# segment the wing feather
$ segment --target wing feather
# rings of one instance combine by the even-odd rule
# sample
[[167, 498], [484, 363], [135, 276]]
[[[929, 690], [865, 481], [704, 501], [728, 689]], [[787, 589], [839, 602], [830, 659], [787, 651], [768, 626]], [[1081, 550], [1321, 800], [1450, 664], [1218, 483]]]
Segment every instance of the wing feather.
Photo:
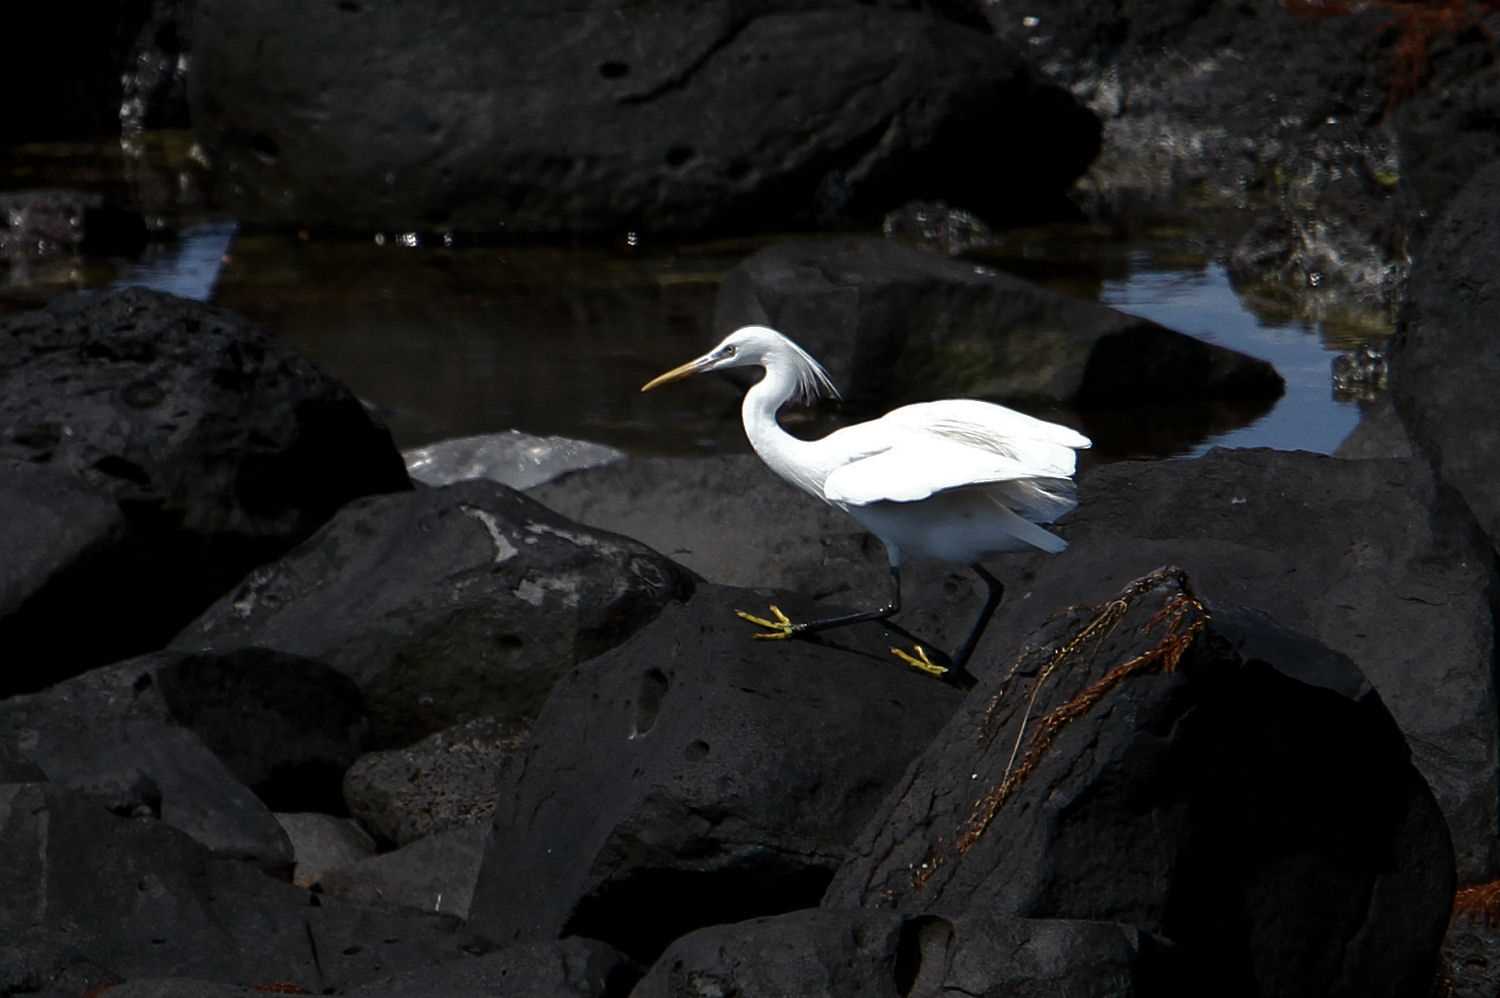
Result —
[[945, 490], [981, 484], [1004, 482], [1016, 483], [1005, 492], [1009, 504], [1030, 519], [1049, 522], [1077, 505], [1070, 478], [1076, 467], [1075, 450], [1090, 446], [1090, 440], [1075, 431], [994, 404], [971, 400], [948, 400], [903, 406], [874, 421], [834, 433], [845, 449], [846, 461], [830, 472], [823, 485], [827, 500], [859, 506], [881, 501], [913, 502]]

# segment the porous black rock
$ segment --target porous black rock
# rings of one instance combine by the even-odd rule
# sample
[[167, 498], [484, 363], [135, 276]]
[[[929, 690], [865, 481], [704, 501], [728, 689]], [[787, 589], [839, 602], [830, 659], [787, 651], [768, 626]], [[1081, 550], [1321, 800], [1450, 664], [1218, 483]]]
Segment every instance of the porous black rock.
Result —
[[319, 878], [319, 889], [326, 894], [372, 904], [395, 905], [467, 919], [487, 837], [487, 823], [475, 822], [468, 825], [447, 828], [411, 842], [394, 851], [359, 859], [346, 865], [325, 871]]
[[[546, 3], [455, 2], [439, 19], [403, 6], [311, 6], [286, 0], [251, 7], [222, 0], [199, 0], [194, 17], [193, 125], [243, 219], [280, 226], [564, 233], [794, 225], [820, 219], [872, 218], [911, 197], [946, 197], [978, 210], [1013, 215], [1060, 196], [1097, 151], [1097, 121], [1061, 88], [1042, 82], [1019, 52], [979, 31], [911, 4], [815, 0], [655, 4], [646, 8], [621, 0], [595, 0], [563, 10]], [[331, 62], [305, 59], [309, 48], [330, 53]]]
[[628, 642], [560, 678], [539, 717], [524, 753], [502, 774], [495, 817], [470, 915], [473, 929], [500, 943], [577, 934], [602, 939], [643, 960], [653, 957], [676, 936], [696, 927], [810, 906], [817, 900], [849, 842], [882, 795], [953, 709], [960, 694], [896, 661], [887, 649], [899, 640], [872, 627], [831, 635], [823, 642], [754, 640], [755, 626], [734, 616], [736, 608], [764, 614], [767, 598], [804, 620], [816, 605], [798, 597], [700, 585], [691, 602], [669, 608]]
[[750, 256], [726, 276], [716, 304], [714, 326], [724, 333], [748, 324], [769, 325], [793, 339], [822, 363], [843, 395], [855, 400], [891, 403], [955, 395], [1111, 407], [1207, 400], [1275, 400], [1285, 388], [1280, 375], [1265, 361], [1164, 328], [1156, 323], [1050, 291], [1014, 276], [870, 237], [779, 242]]
[[483, 717], [442, 730], [405, 747], [369, 753], [356, 760], [344, 774], [343, 791], [348, 810], [367, 830], [387, 842], [403, 845], [444, 830], [487, 820], [493, 811], [496, 781], [504, 761], [515, 753], [522, 739], [514, 727], [491, 717]]
[[673, 942], [632, 993], [632, 998], [683, 998], [690, 995], [719, 994], [764, 998], [786, 995], [831, 995], [867, 998], [937, 998], [958, 994], [978, 998], [1040, 998], [1062, 994], [1084, 998], [1162, 997], [1175, 993], [1170, 946], [1128, 926], [1099, 922], [968, 916], [951, 919], [934, 915], [907, 916], [878, 911], [813, 909], [697, 930]]
[[11, 743], [53, 783], [87, 793], [115, 815], [155, 817], [191, 836], [217, 856], [249, 860], [269, 872], [289, 879], [294, 861], [291, 843], [271, 813], [190, 730], [154, 720], [81, 717], [69, 711], [50, 710], [35, 698], [19, 697], [0, 702], [0, 740]]
[[[1121, 462], [1086, 471], [1080, 481], [1081, 504], [1059, 527], [1071, 546], [1062, 557], [1038, 555], [996, 559], [991, 565], [1010, 590], [971, 668], [981, 676], [1005, 670], [1013, 653], [1055, 608], [1105, 599], [1147, 565], [1172, 561], [1185, 567], [1206, 591], [1237, 604], [1256, 608], [1284, 627], [1307, 635], [1358, 663], [1411, 745], [1412, 759], [1440, 803], [1452, 833], [1462, 883], [1493, 880], [1497, 864], [1496, 783], [1500, 747], [1494, 674], [1496, 566], [1483, 537], [1420, 460], [1343, 460], [1313, 454], [1246, 449], [1216, 450], [1191, 462]], [[958, 630], [972, 610], [963, 602], [916, 626], [941, 633]]]
[[575, 937], [559, 941], [531, 943], [512, 946], [481, 956], [447, 962], [437, 967], [402, 974], [363, 985], [347, 993], [353, 998], [458, 998], [462, 996], [503, 995], [507, 998], [624, 998], [640, 973], [638, 966], [612, 947], [598, 941]]
[[157, 722], [184, 728], [216, 755], [234, 776], [273, 809], [342, 810], [341, 779], [363, 748], [368, 726], [359, 692], [350, 679], [318, 661], [253, 646], [220, 653], [162, 651], [91, 670], [34, 694], [0, 702], [0, 730], [23, 728], [52, 731], [64, 739], [97, 726], [127, 722]]
[[464, 720], [492, 716], [512, 730], [525, 730], [559, 674], [617, 644], [693, 588], [690, 573], [636, 541], [580, 526], [499, 483], [478, 480], [352, 502], [313, 538], [280, 560], [260, 567], [181, 633], [173, 646], [190, 650], [261, 646], [313, 658], [350, 677], [361, 690], [372, 720], [372, 747], [400, 746]]
[[[216, 859], [190, 838], [157, 820], [115, 817], [90, 798], [50, 783], [0, 784], [0, 849], [8, 857], [0, 876], [7, 903], [0, 907], [0, 938], [5, 940], [0, 969], [16, 968], [31, 980], [74, 979], [86, 967], [102, 968], [119, 979], [180, 977], [268, 990], [297, 988], [313, 993], [338, 992], [371, 980], [485, 951], [453, 918], [318, 898], [236, 861]], [[0, 990], [13, 990], [17, 984], [0, 980]]]
[[1144, 575], [1098, 606], [1069, 609], [1028, 638], [1012, 669], [988, 676], [880, 807], [828, 889], [823, 905], [939, 913], [976, 912], [1125, 922], [1172, 940], [1203, 979], [1224, 995], [1409, 995], [1423, 992], [1433, 980], [1454, 886], [1453, 850], [1437, 803], [1410, 760], [1406, 742], [1370, 685], [1349, 660], [1250, 611], [1204, 605], [1179, 569]]
[[[245, 572], [302, 540], [347, 501], [361, 495], [409, 488], [404, 466], [388, 435], [342, 385], [233, 314], [149, 290], [131, 289], [62, 297], [42, 309], [0, 320], [0, 462], [36, 464], [36, 473], [6, 476], [4, 521], [18, 515], [36, 535], [6, 530], [0, 568], [0, 642], [12, 650], [0, 675], [0, 694], [31, 690], [86, 668], [156, 648]], [[59, 493], [86, 515], [77, 526], [64, 515], [47, 516], [47, 503]]]
[[1492, 389], [1500, 372], [1500, 342], [1493, 333], [1500, 318], [1500, 276], [1491, 264], [1500, 248], [1500, 167], [1499, 163], [1478, 172], [1434, 225], [1412, 275], [1408, 301], [1390, 354], [1392, 390], [1396, 408], [1417, 447], [1444, 482], [1459, 494], [1493, 545], [1500, 549], [1500, 489], [1493, 471], [1500, 456], [1500, 399]]

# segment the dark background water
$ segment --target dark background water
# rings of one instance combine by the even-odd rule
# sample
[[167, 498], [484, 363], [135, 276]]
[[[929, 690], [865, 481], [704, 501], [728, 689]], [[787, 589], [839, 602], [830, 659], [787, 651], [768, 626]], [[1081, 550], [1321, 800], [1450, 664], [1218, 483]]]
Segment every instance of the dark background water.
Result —
[[[642, 397], [638, 389], [649, 377], [702, 351], [726, 331], [711, 328], [716, 285], [731, 267], [772, 238], [679, 243], [643, 240], [627, 233], [590, 244], [541, 243], [451, 249], [438, 237], [386, 232], [364, 240], [314, 240], [294, 235], [244, 234], [198, 190], [199, 171], [187, 136], [160, 132], [123, 149], [115, 144], [35, 145], [13, 150], [0, 166], [0, 185], [13, 188], [50, 183], [154, 202], [160, 208], [149, 220], [160, 236], [136, 259], [66, 257], [13, 266], [6, 275], [0, 309], [30, 308], [63, 289], [138, 284], [222, 305], [251, 317], [338, 376], [383, 416], [403, 448], [451, 437], [513, 429], [594, 440], [639, 453], [697, 453], [743, 448], [735, 385], [706, 378]], [[1208, 246], [1214, 234], [1180, 224], [1109, 228], [1063, 225], [1014, 230], [984, 254], [984, 263], [1272, 362], [1287, 382], [1286, 394], [1270, 411], [1250, 418], [1218, 414], [1207, 437], [1191, 426], [1176, 434], [1163, 423], [1195, 421], [1172, 413], [1133, 414], [1127, 424], [1096, 413], [1092, 425], [1106, 424], [1101, 457], [1194, 455], [1216, 445], [1333, 451], [1359, 420], [1359, 405], [1332, 392], [1329, 363], [1339, 352], [1390, 334], [1383, 314], [1354, 314], [1316, 323], [1276, 317], [1241, 296]], [[805, 432], [874, 413], [846, 411], [787, 417]]]

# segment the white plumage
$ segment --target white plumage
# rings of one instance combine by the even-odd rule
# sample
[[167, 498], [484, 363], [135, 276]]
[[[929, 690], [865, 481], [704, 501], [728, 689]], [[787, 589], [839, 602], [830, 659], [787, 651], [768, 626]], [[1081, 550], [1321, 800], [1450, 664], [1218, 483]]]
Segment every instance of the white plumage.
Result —
[[[903, 406], [873, 420], [840, 429], [817, 441], [804, 441], [781, 429], [775, 414], [792, 396], [838, 395], [826, 373], [805, 351], [773, 329], [749, 325], [727, 336], [715, 349], [650, 381], [642, 391], [692, 374], [738, 366], [762, 366], [766, 375], [746, 392], [741, 413], [752, 448], [772, 470], [793, 485], [847, 512], [885, 544], [896, 588], [893, 602], [879, 610], [799, 624], [764, 622], [785, 637], [889, 615], [899, 609], [899, 568], [906, 556], [971, 563], [991, 587], [991, 606], [998, 602], [997, 581], [975, 563], [989, 555], [1032, 547], [1052, 553], [1063, 551], [1067, 543], [1043, 527], [1075, 507], [1076, 450], [1089, 447], [1091, 442], [1076, 431], [990, 403], [974, 400], [945, 400]], [[988, 611], [952, 663], [960, 670], [988, 616]], [[931, 664], [919, 648], [920, 662], [897, 652], [919, 668]]]

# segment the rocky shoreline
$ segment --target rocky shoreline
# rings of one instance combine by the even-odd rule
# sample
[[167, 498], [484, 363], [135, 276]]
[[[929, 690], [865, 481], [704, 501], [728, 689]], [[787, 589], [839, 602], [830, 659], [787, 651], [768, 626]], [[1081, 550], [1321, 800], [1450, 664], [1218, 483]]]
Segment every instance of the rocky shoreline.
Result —
[[[961, 692], [901, 665], [888, 651], [898, 641], [949, 645], [982, 597], [949, 566], [913, 565], [899, 626], [864, 625], [797, 642], [756, 641], [734, 611], [862, 606], [884, 587], [884, 555], [851, 521], [784, 486], [751, 457], [649, 458], [571, 446], [555, 476], [514, 436], [427, 448], [407, 465], [381, 421], [346, 387], [234, 312], [149, 291], [101, 289], [0, 319], [0, 995], [712, 996], [1475, 996], [1493, 994], [1500, 972], [1500, 714], [1497, 692], [1500, 374], [1500, 137], [1472, 112], [1491, 90], [1488, 5], [1415, 22], [1389, 4], [1311, 15], [1303, 3], [1032, 10], [1005, 3], [588, 4], [565, 33], [551, 5], [452, 3], [444, 13], [370, 4], [176, 2], [122, 12], [97, 58], [158, 51], [133, 86], [142, 122], [186, 115], [177, 55], [191, 53], [193, 123], [217, 181], [248, 224], [336, 233], [396, 229], [518, 235], [832, 227], [942, 200], [952, 255], [849, 235], [771, 239], [723, 277], [713, 323], [783, 325], [827, 364], [855, 410], [950, 394], [984, 395], [1067, 416], [1098, 441], [1173, 406], [1172, 433], [1193, 444], [1228, 417], [1265, 412], [1284, 388], [1272, 365], [961, 258], [994, 226], [1070, 208], [1106, 217], [1143, 201], [1239, 210], [1255, 220], [1229, 254], [1236, 281], [1272, 283], [1309, 315], [1343, 298], [1401, 306], [1384, 401], [1340, 455], [1217, 449], [1195, 460], [1087, 464], [1064, 555], [996, 558], [1007, 597], [969, 666], [979, 685]], [[145, 219], [51, 190], [6, 197], [0, 256], [22, 260], [146, 235]], [[1422, 30], [1427, 73], [1409, 94], [1394, 48]]]

